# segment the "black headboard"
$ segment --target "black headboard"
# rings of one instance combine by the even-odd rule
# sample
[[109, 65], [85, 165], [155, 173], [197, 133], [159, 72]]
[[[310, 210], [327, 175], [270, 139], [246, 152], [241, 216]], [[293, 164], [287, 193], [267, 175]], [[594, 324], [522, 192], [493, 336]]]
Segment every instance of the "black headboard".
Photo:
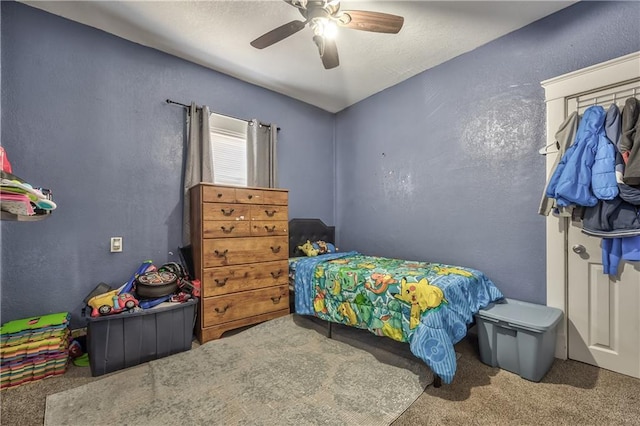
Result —
[[319, 219], [301, 218], [294, 218], [289, 221], [289, 257], [305, 256], [304, 254], [297, 249], [298, 246], [303, 244], [308, 240], [312, 242], [321, 240], [335, 244], [335, 226], [328, 226]]

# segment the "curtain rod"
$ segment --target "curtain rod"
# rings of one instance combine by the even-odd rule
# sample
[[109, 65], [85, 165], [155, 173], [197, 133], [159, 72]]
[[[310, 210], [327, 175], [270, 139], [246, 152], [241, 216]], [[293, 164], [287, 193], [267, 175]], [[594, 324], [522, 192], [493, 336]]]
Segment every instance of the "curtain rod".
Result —
[[[185, 108], [189, 108], [191, 106], [186, 104], [176, 102], [170, 99], [166, 99], [166, 103], [171, 104], [173, 104], [181, 106]], [[251, 123], [251, 120], [243, 119], [229, 115], [220, 113], [218, 112], [213, 112], [213, 113], [235, 119], [247, 122], [247, 123]], [[266, 127], [271, 127], [271, 124], [267, 124], [261, 123], [259, 124]], [[200, 109], [203, 107], [196, 105], [196, 108]], [[277, 131], [281, 131], [280, 127], [277, 127]]]

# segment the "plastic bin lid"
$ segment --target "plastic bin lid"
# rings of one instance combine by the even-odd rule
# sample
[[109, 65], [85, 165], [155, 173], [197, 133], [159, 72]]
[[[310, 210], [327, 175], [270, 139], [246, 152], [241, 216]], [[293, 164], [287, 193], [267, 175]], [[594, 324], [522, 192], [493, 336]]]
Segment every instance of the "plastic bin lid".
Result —
[[487, 308], [480, 310], [477, 315], [481, 318], [496, 322], [501, 321], [513, 326], [540, 332], [544, 332], [550, 329], [558, 323], [562, 316], [563, 312], [559, 309], [551, 307], [505, 298], [503, 303], [490, 304]]

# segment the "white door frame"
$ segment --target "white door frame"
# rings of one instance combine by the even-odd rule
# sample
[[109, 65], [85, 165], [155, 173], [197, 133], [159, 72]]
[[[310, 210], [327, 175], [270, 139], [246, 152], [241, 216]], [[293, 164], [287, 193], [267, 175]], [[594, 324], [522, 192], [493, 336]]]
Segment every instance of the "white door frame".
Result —
[[[547, 145], [555, 144], [555, 134], [557, 130], [567, 116], [567, 103], [566, 98], [597, 89], [616, 85], [622, 82], [640, 77], [640, 51], [543, 81], [541, 84], [545, 91], [545, 100], [547, 109], [546, 120]], [[546, 275], [547, 305], [561, 309], [565, 314], [557, 330], [557, 338], [555, 356], [561, 359], [567, 359], [568, 349], [568, 339], [567, 326], [568, 322], [567, 311], [568, 297], [567, 293], [568, 283], [568, 253], [567, 232], [569, 224], [569, 219], [550, 215], [546, 221]], [[557, 154], [546, 154], [546, 176], [550, 176]]]

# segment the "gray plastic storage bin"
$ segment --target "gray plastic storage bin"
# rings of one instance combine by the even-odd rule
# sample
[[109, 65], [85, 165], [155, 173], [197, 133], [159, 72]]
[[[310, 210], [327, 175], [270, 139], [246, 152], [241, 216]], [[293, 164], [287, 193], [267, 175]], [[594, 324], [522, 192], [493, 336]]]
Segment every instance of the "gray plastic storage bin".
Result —
[[479, 349], [481, 361], [493, 367], [498, 367], [515, 373], [528, 380], [539, 382], [549, 370], [554, 360], [556, 339], [556, 327], [562, 316], [562, 311], [555, 308], [505, 298], [505, 303], [497, 303], [480, 310], [476, 316], [478, 328]]
[[93, 318], [88, 318], [87, 335], [87, 344], [92, 376], [98, 376], [191, 349], [192, 345], [197, 299], [193, 299], [186, 302], [169, 306], [163, 306], [132, 313], [123, 313]]

